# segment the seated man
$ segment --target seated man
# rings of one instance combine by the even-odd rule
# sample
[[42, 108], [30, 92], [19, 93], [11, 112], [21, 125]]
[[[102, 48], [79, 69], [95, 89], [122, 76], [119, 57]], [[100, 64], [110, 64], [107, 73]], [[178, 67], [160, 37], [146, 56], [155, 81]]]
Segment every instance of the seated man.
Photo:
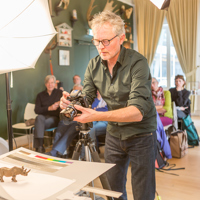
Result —
[[[62, 119], [59, 123], [55, 134], [53, 146], [51, 151], [46, 154], [53, 156], [58, 156], [58, 151], [62, 156], [63, 154], [74, 138], [78, 135], [79, 131], [76, 130], [76, 126], [78, 125], [76, 121], [74, 121], [67, 125], [65, 124], [64, 123]], [[79, 84], [75, 84], [72, 90], [82, 90], [82, 85]]]
[[47, 75], [45, 79], [45, 83], [46, 89], [38, 94], [36, 99], [35, 108], [35, 113], [38, 114], [35, 121], [34, 142], [34, 146], [37, 152], [44, 153], [45, 151], [43, 144], [44, 133], [46, 129], [50, 128], [57, 127], [59, 120], [59, 115], [60, 111], [59, 102], [62, 95], [62, 90], [58, 89], [55, 89], [56, 80], [55, 76], [51, 75]]
[[[78, 75], [74, 75], [73, 77], [73, 81], [74, 85], [73, 87], [74, 89], [74, 86], [79, 85], [81, 85], [82, 88], [81, 81], [81, 77]], [[71, 92], [73, 89], [71, 89], [70, 92], [71, 94]], [[81, 90], [82, 90], [82, 89], [81, 88]]]
[[[55, 135], [53, 147], [52, 149], [48, 154], [52, 156], [58, 156], [58, 151], [59, 153], [59, 154], [63, 154], [65, 151], [69, 146], [72, 141], [79, 133], [80, 132], [76, 130], [77, 122], [74, 121], [69, 124], [70, 125], [65, 125], [63, 121], [60, 121]], [[96, 140], [96, 136], [101, 135], [106, 133], [107, 122], [103, 121], [97, 121], [93, 122], [93, 128], [91, 128], [90, 133], [89, 131], [90, 137], [94, 140]], [[107, 106], [105, 102], [100, 95], [98, 91], [97, 96], [97, 97], [92, 105], [92, 108], [98, 111], [106, 111], [108, 110]], [[73, 89], [78, 89], [78, 86], [74, 85]], [[83, 157], [83, 153], [81, 157]]]

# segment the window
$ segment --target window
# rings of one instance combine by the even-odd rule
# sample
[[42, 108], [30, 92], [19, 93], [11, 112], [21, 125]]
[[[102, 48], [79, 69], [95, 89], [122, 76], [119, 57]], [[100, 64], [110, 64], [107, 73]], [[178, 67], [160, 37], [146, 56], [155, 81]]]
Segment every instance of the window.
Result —
[[176, 52], [174, 47], [169, 29], [167, 22], [166, 18], [162, 28], [161, 34], [158, 45], [155, 55], [154, 59], [151, 65], [151, 71], [152, 77], [155, 77], [159, 82], [159, 86], [161, 86], [166, 89], [168, 89], [171, 87], [175, 87], [175, 83], [174, 79], [177, 74], [180, 74], [185, 76], [180, 65]]

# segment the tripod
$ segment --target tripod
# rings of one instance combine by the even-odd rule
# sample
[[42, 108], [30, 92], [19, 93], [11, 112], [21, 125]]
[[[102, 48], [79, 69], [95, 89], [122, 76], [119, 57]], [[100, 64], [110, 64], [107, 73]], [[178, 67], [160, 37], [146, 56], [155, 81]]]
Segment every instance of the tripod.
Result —
[[[79, 123], [79, 126], [76, 128], [78, 128], [80, 132], [79, 134], [79, 138], [80, 138], [76, 144], [72, 157], [73, 160], [78, 160], [81, 152], [82, 145], [84, 145], [85, 151], [85, 153], [86, 161], [90, 161], [91, 163], [91, 157], [94, 162], [101, 162], [100, 158], [97, 151], [96, 150], [94, 142], [91, 139], [89, 133], [91, 125], [87, 123]], [[99, 177], [102, 185], [104, 189], [111, 190], [110, 186], [107, 179], [105, 172], [104, 174], [100, 175]], [[107, 195], [107, 199], [109, 200], [113, 200], [113, 197], [108, 197]]]

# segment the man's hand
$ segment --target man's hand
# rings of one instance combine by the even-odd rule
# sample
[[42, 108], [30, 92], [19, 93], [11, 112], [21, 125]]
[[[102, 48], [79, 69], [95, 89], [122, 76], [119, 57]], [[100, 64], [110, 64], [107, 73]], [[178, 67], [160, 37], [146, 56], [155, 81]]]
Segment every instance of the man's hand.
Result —
[[58, 109], [59, 105], [59, 102], [60, 101], [56, 102], [50, 106], [48, 108], [49, 111], [53, 111]]
[[66, 108], [70, 103], [71, 102], [67, 100], [67, 97], [71, 95], [67, 92], [65, 91], [64, 90], [63, 95], [60, 100], [60, 107], [62, 110]]
[[86, 123], [96, 121], [98, 121], [97, 116], [98, 112], [94, 110], [89, 108], [85, 108], [81, 106], [77, 105], [74, 105], [74, 107], [78, 110], [82, 112], [83, 113], [79, 115], [75, 117], [74, 116], [74, 121], [80, 122], [82, 123]]

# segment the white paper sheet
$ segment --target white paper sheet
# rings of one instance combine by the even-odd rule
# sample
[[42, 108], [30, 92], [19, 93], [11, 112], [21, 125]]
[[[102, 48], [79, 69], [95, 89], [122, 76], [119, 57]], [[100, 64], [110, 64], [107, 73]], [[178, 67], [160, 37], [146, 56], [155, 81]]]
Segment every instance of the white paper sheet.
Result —
[[[28, 175], [28, 176], [17, 175], [16, 178], [17, 182], [13, 182], [11, 181], [11, 177], [3, 177], [4, 181], [5, 182], [0, 182], [0, 184], [3, 188], [10, 196], [16, 200], [41, 200], [46, 198], [60, 191], [74, 182], [76, 180], [72, 180], [55, 176], [44, 174], [37, 173], [33, 172], [30, 171]], [[6, 166], [1, 163], [0, 162], [0, 167], [13, 167], [11, 166]]]

